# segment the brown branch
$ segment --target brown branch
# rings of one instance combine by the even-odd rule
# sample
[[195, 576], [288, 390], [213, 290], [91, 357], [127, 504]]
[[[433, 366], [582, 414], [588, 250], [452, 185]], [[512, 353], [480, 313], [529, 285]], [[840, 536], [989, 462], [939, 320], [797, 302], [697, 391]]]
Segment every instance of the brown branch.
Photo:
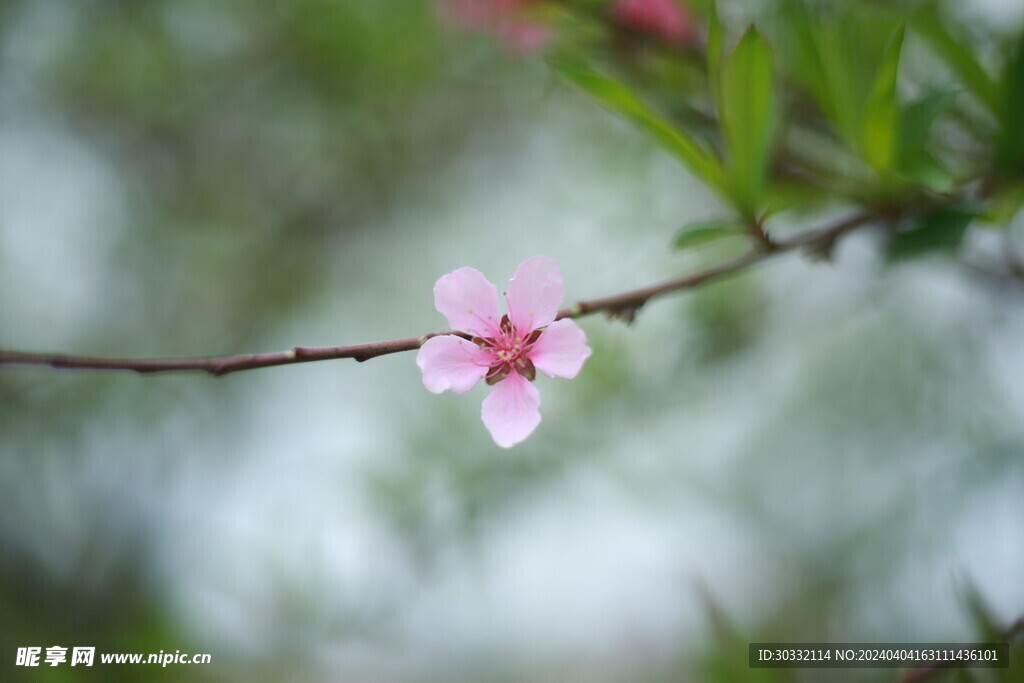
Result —
[[[45, 366], [60, 368], [131, 371], [142, 374], [178, 371], [204, 371], [216, 377], [244, 370], [318, 361], [351, 358], [361, 362], [380, 356], [418, 349], [430, 337], [452, 334], [470, 338], [459, 332], [445, 332], [406, 339], [348, 346], [320, 347], [298, 347], [276, 352], [208, 357], [139, 359], [109, 358], [0, 350], [0, 365], [13, 364]], [[651, 299], [669, 293], [696, 287], [708, 281], [731, 275], [778, 254], [803, 249], [819, 256], [828, 256], [837, 240], [847, 233], [871, 221], [871, 214], [859, 214], [821, 230], [812, 231], [788, 241], [775, 241], [771, 249], [755, 249], [735, 259], [655, 285], [609, 297], [581, 302], [558, 313], [557, 319], [576, 318], [602, 311], [611, 316], [631, 321], [639, 309]]]
[[581, 302], [560, 312], [557, 319], [574, 318], [600, 311], [631, 321], [637, 312], [648, 300], [667, 293], [696, 287], [708, 281], [734, 274], [762, 261], [783, 253], [804, 249], [817, 258], [830, 258], [834, 245], [842, 236], [868, 223], [873, 217], [867, 213], [853, 216], [821, 230], [811, 231], [787, 241], [773, 241], [770, 249], [756, 249], [733, 260], [693, 273], [644, 288], [605, 298]]
[[439, 334], [430, 334], [423, 337], [348, 346], [324, 347], [294, 347], [288, 350], [275, 352], [209, 357], [136, 359], [91, 357], [59, 354], [29, 353], [10, 351], [0, 351], [0, 364], [16, 364], [39, 365], [62, 368], [133, 371], [142, 374], [176, 371], [204, 371], [216, 377], [238, 371], [275, 366], [336, 359], [351, 358], [361, 362], [378, 356], [417, 349], [428, 339]]
[[733, 260], [671, 280], [644, 288], [604, 298], [581, 302], [558, 313], [557, 319], [580, 317], [598, 312], [604, 312], [611, 317], [617, 317], [629, 322], [633, 320], [637, 311], [651, 299], [667, 293], [696, 287], [708, 281], [736, 273], [770, 257], [777, 252], [769, 251], [755, 250]]

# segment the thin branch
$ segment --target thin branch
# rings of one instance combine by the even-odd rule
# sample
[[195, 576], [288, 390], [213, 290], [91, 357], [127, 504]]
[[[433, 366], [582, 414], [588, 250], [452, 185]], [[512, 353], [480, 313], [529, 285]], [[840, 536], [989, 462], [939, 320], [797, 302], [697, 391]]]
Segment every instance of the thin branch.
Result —
[[843, 236], [873, 220], [871, 214], [858, 214], [826, 228], [808, 232], [787, 241], [772, 241], [772, 249], [756, 249], [731, 261], [716, 265], [700, 271], [644, 288], [605, 298], [581, 302], [558, 313], [558, 319], [575, 318], [601, 311], [630, 322], [637, 312], [647, 301], [663, 294], [696, 287], [708, 281], [734, 274], [760, 262], [786, 252], [803, 249], [818, 258], [830, 258], [835, 243]]
[[556, 319], [577, 318], [599, 312], [604, 312], [610, 317], [617, 317], [631, 323], [637, 311], [651, 299], [667, 293], [696, 287], [706, 282], [739, 272], [774, 255], [774, 251], [754, 250], [735, 259], [674, 279], [643, 288], [604, 298], [587, 301], [582, 301], [571, 307], [560, 311]]
[[[178, 371], [204, 371], [216, 377], [239, 371], [284, 365], [348, 358], [361, 362], [384, 355], [419, 349], [426, 340], [436, 336], [452, 334], [470, 338], [459, 332], [444, 332], [420, 337], [348, 346], [320, 347], [298, 347], [276, 352], [208, 357], [137, 359], [93, 357], [73, 355], [8, 351], [0, 350], [0, 365], [9, 364], [32, 365], [62, 368], [129, 371], [144, 374]], [[778, 254], [803, 249], [819, 256], [828, 256], [837, 240], [847, 233], [869, 222], [873, 217], [869, 214], [859, 214], [824, 229], [810, 232], [787, 241], [776, 241], [770, 250], [756, 249], [735, 259], [661, 283], [609, 297], [582, 302], [558, 312], [557, 319], [576, 318], [599, 312], [631, 322], [638, 310], [650, 300], [668, 293], [694, 288], [708, 281], [734, 274]]]
[[417, 350], [428, 338], [448, 334], [466, 335], [453, 332], [429, 334], [422, 337], [348, 346], [322, 347], [294, 347], [288, 350], [275, 352], [208, 357], [138, 359], [93, 357], [59, 354], [29, 353], [10, 351], [0, 351], [0, 364], [16, 364], [39, 365], [61, 368], [131, 371], [142, 374], [149, 374], [176, 371], [204, 371], [214, 376], [219, 376], [245, 370], [318, 361], [351, 358], [361, 362], [380, 356], [404, 351]]

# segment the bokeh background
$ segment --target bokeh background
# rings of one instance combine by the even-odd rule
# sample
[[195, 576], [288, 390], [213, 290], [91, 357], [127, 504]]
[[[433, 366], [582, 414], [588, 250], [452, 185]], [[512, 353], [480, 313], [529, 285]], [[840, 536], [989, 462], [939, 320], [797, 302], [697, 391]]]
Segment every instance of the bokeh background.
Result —
[[[651, 303], [630, 327], [598, 317], [582, 320], [595, 354], [574, 381], [541, 379], [543, 422], [529, 441], [508, 451], [495, 447], [478, 417], [485, 386], [463, 396], [428, 394], [411, 354], [252, 371], [217, 379], [198, 374], [154, 376], [0, 367], [0, 660], [3, 680], [272, 680], [891, 681], [895, 670], [763, 672], [746, 668], [749, 641], [965, 641], [1024, 615], [1024, 287], [971, 273], [942, 258], [888, 268], [869, 233], [845, 240], [834, 263], [811, 263], [795, 255], [692, 293]], [[637, 287], [717, 259], [717, 252], [672, 253], [669, 240], [682, 223], [720, 213], [716, 200], [647, 140], [554, 79], [540, 59], [512, 59], [496, 40], [453, 30], [423, 0], [254, 2], [201, 0], [0, 2], [0, 348], [130, 356], [203, 355], [385, 340], [445, 329], [430, 292], [438, 275], [471, 264], [500, 285], [526, 257], [542, 253], [561, 263], [569, 302]], [[15, 650], [28, 645], [96, 646], [98, 652], [209, 652], [210, 666], [16, 669]], [[983, 31], [1011, 31], [1024, 20], [1024, 8], [1011, 0], [965, 3], [962, 16]]]

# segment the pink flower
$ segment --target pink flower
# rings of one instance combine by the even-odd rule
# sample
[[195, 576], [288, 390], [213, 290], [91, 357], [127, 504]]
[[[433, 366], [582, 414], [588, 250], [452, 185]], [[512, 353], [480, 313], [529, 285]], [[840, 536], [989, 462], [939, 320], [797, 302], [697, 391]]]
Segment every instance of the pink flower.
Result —
[[506, 299], [508, 314], [500, 317], [497, 287], [476, 269], [464, 267], [441, 277], [434, 286], [435, 307], [447, 320], [452, 329], [473, 336], [472, 342], [452, 334], [431, 337], [420, 348], [417, 358], [425, 387], [434, 394], [449, 390], [465, 394], [482, 379], [494, 387], [482, 404], [482, 419], [497, 445], [507, 448], [526, 439], [540, 422], [540, 393], [532, 384], [538, 370], [551, 377], [575, 378], [591, 352], [582, 329], [571, 319], [555, 320], [565, 292], [559, 266], [547, 257], [535, 256], [521, 263], [508, 284]]
[[552, 38], [553, 32], [549, 26], [537, 21], [522, 20], [505, 22], [499, 26], [498, 31], [506, 47], [513, 55], [522, 56], [533, 54], [544, 48]]
[[690, 15], [674, 0], [617, 0], [611, 10], [612, 17], [622, 25], [635, 31], [653, 36], [671, 43], [686, 44], [693, 40], [693, 25]]
[[454, 24], [470, 29], [489, 32], [500, 37], [510, 51], [517, 55], [524, 55], [532, 53], [544, 47], [552, 36], [552, 30], [547, 24], [531, 16], [531, 5], [538, 4], [537, 0], [437, 0], [443, 14]]

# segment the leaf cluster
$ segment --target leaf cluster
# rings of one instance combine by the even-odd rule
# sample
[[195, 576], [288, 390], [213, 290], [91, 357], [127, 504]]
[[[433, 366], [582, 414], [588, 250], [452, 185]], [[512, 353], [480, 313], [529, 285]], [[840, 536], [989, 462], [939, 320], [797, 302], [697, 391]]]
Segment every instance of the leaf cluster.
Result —
[[979, 36], [953, 14], [959, 8], [936, 1], [883, 3], [866, 0], [839, 3], [804, 0], [781, 0], [756, 13], [745, 3], [715, 0], [678, 4], [701, 24], [698, 38], [685, 47], [652, 40], [624, 43], [614, 30], [605, 35], [575, 14], [550, 62], [558, 74], [601, 105], [628, 120], [679, 161], [723, 201], [729, 213], [688, 225], [675, 238], [674, 247], [684, 249], [731, 237], [753, 238], [755, 246], [772, 247], [765, 225], [776, 213], [833, 206], [855, 207], [888, 227], [891, 259], [956, 248], [970, 226], [1004, 227], [1024, 204], [1024, 30]]

